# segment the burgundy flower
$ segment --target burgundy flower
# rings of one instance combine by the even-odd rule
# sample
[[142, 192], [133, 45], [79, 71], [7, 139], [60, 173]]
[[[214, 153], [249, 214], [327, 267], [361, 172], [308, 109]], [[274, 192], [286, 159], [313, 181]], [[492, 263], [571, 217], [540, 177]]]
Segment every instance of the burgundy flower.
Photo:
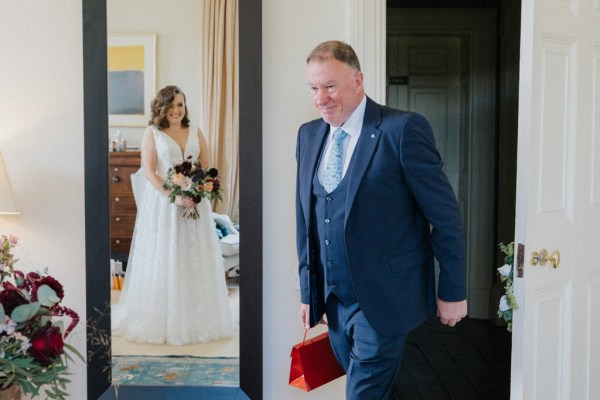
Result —
[[201, 181], [204, 179], [205, 175], [205, 171], [201, 168], [197, 168], [195, 172], [195, 176], [194, 180], [197, 182]]
[[64, 347], [63, 338], [59, 328], [50, 323], [40, 328], [32, 334], [30, 341], [31, 345], [29, 349], [29, 354], [44, 366], [50, 365], [52, 362], [64, 352]]
[[38, 273], [34, 272], [30, 272], [26, 275], [26, 279], [30, 282], [33, 283], [40, 279], [41, 277]]
[[50, 276], [45, 276], [36, 281], [33, 286], [31, 295], [32, 301], [38, 301], [37, 292], [37, 288], [43, 285], [46, 285], [53, 289], [61, 301], [64, 297], [64, 292], [62, 284], [52, 277]]
[[71, 322], [64, 332], [64, 338], [66, 338], [71, 331], [75, 328], [79, 321], [79, 317], [77, 313], [71, 309], [57, 305], [53, 309], [52, 315], [59, 316], [68, 316], [71, 318]]
[[17, 307], [24, 304], [29, 302], [26, 300], [15, 286], [8, 282], [4, 282], [2, 285], [4, 290], [0, 291], [0, 302], [4, 309], [6, 315], [10, 316], [13, 310]]

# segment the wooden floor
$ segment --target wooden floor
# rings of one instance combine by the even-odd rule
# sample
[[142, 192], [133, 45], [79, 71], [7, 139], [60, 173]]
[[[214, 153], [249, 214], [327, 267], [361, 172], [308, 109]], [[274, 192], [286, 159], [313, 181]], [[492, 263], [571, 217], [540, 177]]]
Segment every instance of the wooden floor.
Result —
[[395, 399], [406, 400], [502, 400], [509, 399], [510, 379], [510, 358], [511, 336], [505, 327], [495, 326], [487, 320], [469, 319], [464, 320], [454, 329], [440, 324], [437, 319], [432, 318], [408, 336], [400, 373], [395, 386]]

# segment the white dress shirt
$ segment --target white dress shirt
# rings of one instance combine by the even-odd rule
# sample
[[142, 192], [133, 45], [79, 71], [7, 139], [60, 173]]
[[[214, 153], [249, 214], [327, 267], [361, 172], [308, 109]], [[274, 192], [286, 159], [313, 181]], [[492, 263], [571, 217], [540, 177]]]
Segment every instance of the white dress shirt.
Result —
[[321, 161], [319, 166], [318, 175], [319, 182], [322, 182], [324, 171], [332, 149], [334, 131], [338, 128], [342, 128], [348, 135], [344, 141], [344, 156], [342, 180], [349, 166], [355, 148], [361, 134], [366, 104], [366, 94], [358, 106], [342, 126], [338, 127], [330, 125], [330, 129]]

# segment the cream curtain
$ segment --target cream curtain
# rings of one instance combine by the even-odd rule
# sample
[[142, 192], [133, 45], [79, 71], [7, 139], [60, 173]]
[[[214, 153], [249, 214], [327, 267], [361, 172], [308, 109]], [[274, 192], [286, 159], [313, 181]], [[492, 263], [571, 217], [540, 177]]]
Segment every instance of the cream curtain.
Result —
[[207, 0], [203, 2], [202, 57], [201, 64], [203, 65], [202, 94], [205, 133], [209, 146], [212, 160], [219, 171], [221, 183], [223, 190], [223, 202], [215, 207], [215, 212], [229, 215], [233, 221], [238, 221], [239, 185], [239, 99], [238, 36], [238, 0]]

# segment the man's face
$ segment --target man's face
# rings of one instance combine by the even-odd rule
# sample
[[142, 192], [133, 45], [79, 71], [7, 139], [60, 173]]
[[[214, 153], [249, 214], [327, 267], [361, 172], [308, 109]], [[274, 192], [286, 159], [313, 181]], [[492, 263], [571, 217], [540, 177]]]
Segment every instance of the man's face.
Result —
[[326, 122], [336, 127], [342, 126], [343, 124], [358, 106], [364, 95], [362, 82], [363, 78], [362, 72], [357, 71], [348, 65], [334, 58], [330, 58], [325, 61], [312, 61], [308, 64], [307, 73], [307, 80], [315, 105]]

